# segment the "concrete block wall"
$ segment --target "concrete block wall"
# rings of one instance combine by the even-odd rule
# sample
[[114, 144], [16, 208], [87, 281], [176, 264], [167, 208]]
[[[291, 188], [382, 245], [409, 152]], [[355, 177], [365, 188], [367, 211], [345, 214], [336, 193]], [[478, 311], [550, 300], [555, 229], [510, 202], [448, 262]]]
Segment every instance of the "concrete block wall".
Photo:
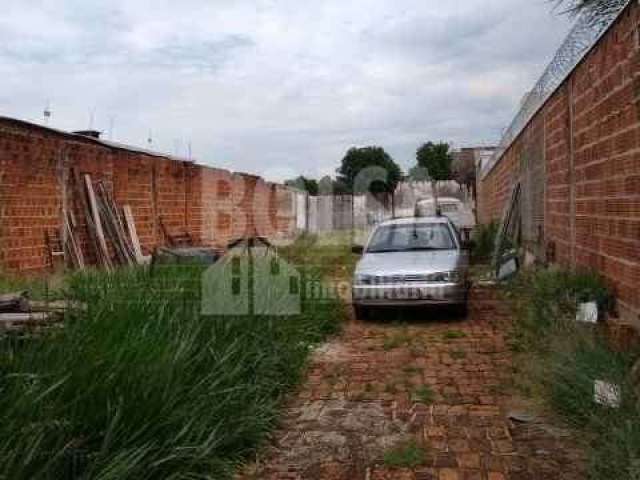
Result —
[[482, 223], [501, 218], [514, 182], [521, 178], [521, 160], [524, 155], [533, 156], [525, 140], [538, 125], [542, 125], [544, 147], [536, 160], [544, 164], [544, 214], [543, 243], [551, 261], [567, 267], [590, 269], [600, 272], [608, 281], [616, 293], [622, 317], [640, 325], [640, 196], [640, 6], [632, 1], [618, 19], [543, 106], [486, 177], [479, 181], [478, 214]]
[[120, 205], [127, 204], [131, 206], [142, 248], [147, 253], [167, 243], [162, 226], [172, 235], [189, 233], [199, 245], [222, 247], [236, 238], [259, 234], [269, 237], [291, 237], [295, 231], [294, 192], [281, 185], [269, 184], [259, 177], [234, 173], [119, 145], [71, 134], [8, 118], [0, 118], [0, 271], [27, 274], [43, 273], [51, 269], [52, 264], [46, 244], [46, 236], [62, 230], [64, 210], [72, 212], [79, 225], [82, 249], [89, 263], [95, 263], [94, 251], [86, 229], [83, 210], [74, 186], [73, 171], [90, 174], [94, 183], [102, 181]]

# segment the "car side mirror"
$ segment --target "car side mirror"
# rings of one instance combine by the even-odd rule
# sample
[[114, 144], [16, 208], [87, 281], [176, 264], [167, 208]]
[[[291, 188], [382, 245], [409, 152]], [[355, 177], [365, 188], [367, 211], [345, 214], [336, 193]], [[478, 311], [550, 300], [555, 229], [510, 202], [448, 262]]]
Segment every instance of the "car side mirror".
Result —
[[352, 253], [359, 255], [362, 255], [364, 252], [364, 247], [361, 245], [353, 245], [352, 248]]

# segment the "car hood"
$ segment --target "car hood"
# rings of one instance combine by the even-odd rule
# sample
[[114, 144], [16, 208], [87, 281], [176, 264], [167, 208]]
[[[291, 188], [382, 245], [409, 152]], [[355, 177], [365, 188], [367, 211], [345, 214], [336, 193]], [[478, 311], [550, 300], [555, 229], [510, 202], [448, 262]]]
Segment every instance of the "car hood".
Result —
[[356, 268], [356, 274], [365, 275], [396, 275], [427, 274], [455, 270], [461, 267], [464, 263], [464, 256], [462, 252], [455, 250], [447, 250], [445, 251], [416, 251], [400, 252], [378, 253], [366, 253], [359, 262]]

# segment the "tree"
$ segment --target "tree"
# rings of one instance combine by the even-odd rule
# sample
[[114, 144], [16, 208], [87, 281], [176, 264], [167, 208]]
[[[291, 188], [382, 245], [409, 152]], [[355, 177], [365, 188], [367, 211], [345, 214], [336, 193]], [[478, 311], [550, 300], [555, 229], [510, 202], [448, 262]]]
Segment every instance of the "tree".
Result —
[[341, 166], [337, 170], [338, 175], [337, 182], [343, 185], [347, 191], [354, 194], [371, 193], [375, 195], [384, 194], [393, 194], [402, 178], [402, 170], [387, 152], [383, 148], [374, 146], [359, 148], [350, 148], [342, 160]]
[[437, 188], [437, 182], [451, 179], [451, 169], [452, 157], [449, 151], [449, 144], [442, 142], [437, 143], [427, 142], [418, 149], [416, 155], [417, 165], [418, 169], [414, 168], [414, 172], [422, 172], [421, 175], [425, 176], [425, 170], [431, 183], [436, 206], [438, 201]]
[[465, 187], [472, 195], [472, 197], [475, 201], [476, 195], [476, 159], [474, 149], [464, 149], [459, 152], [454, 152], [451, 167], [452, 179], [456, 181], [461, 187]]
[[327, 175], [320, 179], [318, 183], [319, 191], [320, 195], [339, 195], [348, 194], [349, 192], [345, 185], [340, 182], [333, 179]]
[[319, 186], [317, 181], [313, 179], [309, 179], [303, 176], [300, 176], [294, 179], [285, 181], [285, 185], [295, 188], [299, 190], [306, 191], [310, 195], [317, 196], [319, 191]]
[[409, 180], [416, 182], [420, 182], [431, 181], [427, 170], [424, 168], [416, 164], [415, 166], [410, 169], [409, 174]]

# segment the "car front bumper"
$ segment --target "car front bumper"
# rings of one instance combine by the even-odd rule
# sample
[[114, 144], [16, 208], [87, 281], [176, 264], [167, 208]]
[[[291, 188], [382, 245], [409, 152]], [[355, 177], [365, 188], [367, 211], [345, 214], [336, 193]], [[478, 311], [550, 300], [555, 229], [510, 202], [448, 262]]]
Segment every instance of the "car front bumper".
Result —
[[357, 305], [370, 306], [392, 306], [429, 305], [452, 305], [465, 303], [467, 299], [468, 288], [466, 283], [418, 283], [414, 284], [380, 285], [354, 285], [352, 289], [353, 303]]

